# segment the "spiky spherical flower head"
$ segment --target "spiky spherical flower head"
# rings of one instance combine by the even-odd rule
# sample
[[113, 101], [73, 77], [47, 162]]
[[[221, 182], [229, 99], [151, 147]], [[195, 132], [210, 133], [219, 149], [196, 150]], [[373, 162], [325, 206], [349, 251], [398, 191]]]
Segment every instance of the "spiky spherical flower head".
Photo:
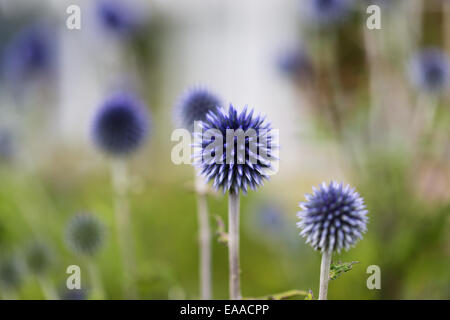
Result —
[[0, 288], [3, 290], [14, 290], [20, 287], [23, 279], [23, 267], [19, 259], [15, 256], [9, 256], [0, 259]]
[[297, 215], [301, 220], [296, 225], [303, 230], [300, 233], [313, 248], [322, 252], [339, 251], [343, 249], [347, 250], [356, 244], [366, 230], [366, 226], [368, 220], [366, 207], [363, 199], [355, 190], [348, 185], [339, 184], [333, 181], [329, 185], [323, 184], [318, 188], [313, 188], [313, 194], [305, 195], [306, 201], [299, 204], [302, 209]]
[[340, 22], [350, 13], [353, 4], [353, 0], [309, 0], [305, 1], [301, 0], [301, 5], [305, 5], [306, 12], [308, 20], [322, 27], [330, 26]]
[[176, 107], [177, 117], [177, 121], [186, 129], [192, 132], [194, 131], [194, 121], [206, 121], [206, 115], [211, 111], [215, 111], [220, 108], [222, 104], [219, 98], [208, 90], [203, 88], [196, 88], [188, 91], [181, 97]]
[[42, 275], [46, 273], [51, 267], [53, 260], [53, 255], [51, 250], [49, 246], [42, 242], [33, 242], [27, 250], [25, 258], [26, 262], [27, 268], [30, 272], [36, 275]]
[[450, 65], [449, 58], [441, 50], [434, 48], [429, 48], [417, 53], [412, 59], [410, 63], [410, 70], [412, 82], [418, 89], [430, 92], [439, 92], [444, 90], [448, 86], [450, 79]]
[[73, 252], [85, 255], [95, 255], [103, 245], [105, 232], [104, 225], [93, 215], [86, 213], [81, 213], [71, 219], [68, 224], [66, 232], [66, 239], [69, 247]]
[[209, 181], [213, 181], [213, 188], [222, 189], [224, 193], [228, 191], [237, 195], [241, 190], [246, 195], [248, 188], [253, 190], [262, 185], [264, 180], [268, 178], [269, 171], [273, 169], [272, 162], [275, 158], [274, 151], [278, 146], [274, 139], [274, 134], [270, 124], [265, 122], [265, 117], [255, 116], [252, 109], [249, 113], [246, 106], [240, 114], [231, 104], [228, 110], [220, 109], [208, 113], [206, 119], [201, 125], [202, 132], [194, 132], [196, 152], [194, 156], [195, 164], [203, 176]]
[[124, 92], [120, 92], [109, 97], [98, 110], [95, 116], [92, 127], [93, 140], [100, 149], [113, 156], [123, 156], [135, 151], [142, 145], [147, 135], [150, 121], [148, 113], [142, 101], [132, 94]]

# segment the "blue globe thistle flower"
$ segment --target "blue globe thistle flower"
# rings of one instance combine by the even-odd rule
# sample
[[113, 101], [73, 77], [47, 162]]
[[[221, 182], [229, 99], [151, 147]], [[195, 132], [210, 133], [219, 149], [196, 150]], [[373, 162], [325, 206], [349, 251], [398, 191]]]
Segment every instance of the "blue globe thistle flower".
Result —
[[413, 84], [419, 89], [430, 92], [438, 92], [444, 90], [449, 83], [450, 71], [450, 63], [448, 58], [441, 50], [434, 48], [430, 48], [418, 52], [412, 59], [410, 63], [410, 71]]
[[132, 7], [126, 1], [116, 0], [99, 0], [96, 5], [96, 13], [99, 21], [106, 31], [119, 35], [129, 35], [135, 32], [141, 23], [140, 19], [136, 10]]
[[19, 32], [13, 38], [6, 48], [3, 62], [4, 76], [11, 85], [17, 85], [32, 78], [52, 75], [55, 69], [56, 63], [56, 36], [48, 26], [41, 24], [34, 24], [25, 28]]
[[36, 275], [42, 275], [46, 273], [50, 268], [52, 264], [53, 260], [53, 255], [51, 250], [49, 246], [44, 243], [40, 242], [33, 242], [27, 250], [25, 258], [27, 269], [32, 273]]
[[310, 79], [313, 74], [313, 65], [311, 60], [304, 50], [296, 48], [298, 49], [291, 49], [286, 50], [279, 55], [278, 62], [278, 66], [280, 70], [285, 74], [293, 78], [301, 80], [306, 79]]
[[196, 88], [188, 91], [181, 97], [179, 102], [175, 109], [177, 113], [177, 121], [186, 129], [193, 132], [194, 128], [194, 121], [206, 121], [206, 115], [211, 111], [215, 111], [222, 106], [220, 99], [214, 94], [207, 90], [202, 88]]
[[147, 136], [149, 124], [149, 115], [143, 103], [134, 96], [128, 93], [119, 93], [113, 95], [107, 99], [99, 109], [94, 119], [92, 129], [93, 135], [93, 139], [96, 145], [105, 152], [115, 156], [121, 156], [126, 155], [138, 149], [142, 144]]
[[10, 290], [14, 290], [20, 287], [22, 283], [23, 277], [23, 269], [22, 265], [18, 259], [18, 258], [14, 256], [5, 257], [0, 260], [0, 288], [5, 291]]
[[339, 251], [343, 249], [347, 250], [355, 244], [366, 230], [366, 225], [368, 220], [366, 207], [363, 198], [352, 188], [348, 185], [344, 187], [342, 183], [331, 182], [328, 186], [324, 183], [317, 189], [313, 187], [313, 195], [305, 195], [306, 201], [299, 204], [303, 210], [296, 215], [302, 220], [296, 224], [301, 230], [300, 235], [306, 238], [306, 243], [310, 243], [313, 248], [322, 252]]
[[247, 112], [247, 106], [240, 114], [231, 104], [227, 112], [221, 108], [214, 112], [210, 111], [202, 125], [203, 132], [194, 132], [195, 139], [199, 141], [193, 144], [198, 149], [194, 156], [196, 165], [207, 181], [213, 181], [213, 188], [222, 189], [224, 193], [228, 191], [237, 195], [241, 190], [245, 195], [249, 187], [253, 190], [262, 185], [264, 179], [268, 179], [268, 170], [273, 169], [271, 161], [274, 157], [273, 150], [279, 146], [273, 141], [273, 133], [270, 123], [265, 123], [265, 117], [254, 116], [254, 110]]
[[87, 213], [83, 213], [75, 216], [69, 221], [66, 232], [66, 238], [69, 248], [76, 253], [87, 255], [95, 255], [102, 246], [104, 241], [105, 229], [103, 224], [93, 215]]
[[306, 5], [306, 12], [310, 21], [317, 24], [321, 26], [329, 26], [337, 23], [343, 20], [350, 12], [352, 8], [353, 2], [352, 0], [308, 0], [306, 1], [301, 1], [302, 5]]

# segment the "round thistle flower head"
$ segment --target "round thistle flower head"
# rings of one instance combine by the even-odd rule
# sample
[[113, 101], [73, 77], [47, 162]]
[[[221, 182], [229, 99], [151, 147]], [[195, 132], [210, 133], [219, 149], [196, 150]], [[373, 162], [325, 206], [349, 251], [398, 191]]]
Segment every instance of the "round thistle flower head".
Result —
[[273, 131], [270, 124], [265, 122], [265, 118], [254, 115], [254, 110], [247, 112], [247, 106], [240, 114], [231, 104], [228, 110], [219, 109], [215, 112], [210, 111], [207, 115], [206, 120], [201, 124], [202, 132], [194, 132], [196, 151], [194, 157], [196, 165], [203, 176], [209, 181], [213, 181], [213, 188], [222, 189], [224, 193], [228, 191], [237, 195], [241, 190], [245, 195], [249, 187], [253, 190], [262, 185], [264, 179], [268, 179], [268, 171], [274, 168], [271, 161], [274, 157], [273, 150], [279, 146], [273, 140]]
[[308, 19], [312, 22], [324, 27], [325, 26], [329, 26], [337, 23], [341, 21], [349, 14], [352, 7], [352, 0], [308, 0], [306, 1], [301, 1], [302, 5], [306, 3], [306, 12]]
[[6, 49], [3, 63], [4, 65], [5, 76], [10, 84], [16, 85], [33, 77], [51, 74], [54, 69], [56, 56], [55, 36], [49, 27], [39, 24], [33, 24], [20, 31], [11, 41]]
[[18, 259], [14, 257], [6, 257], [0, 260], [0, 288], [3, 290], [14, 290], [20, 287], [23, 279], [23, 272], [22, 265]]
[[36, 242], [31, 244], [26, 253], [26, 263], [28, 270], [32, 273], [36, 275], [42, 275], [46, 273], [51, 267], [53, 258], [52, 253], [49, 247], [45, 244], [41, 242]]
[[129, 35], [136, 31], [141, 23], [140, 18], [138, 14], [135, 9], [126, 1], [120, 0], [98, 0], [96, 8], [96, 13], [100, 23], [106, 31], [119, 35]]
[[194, 121], [205, 121], [207, 115], [210, 111], [214, 111], [221, 107], [221, 102], [219, 98], [208, 90], [201, 88], [196, 88], [188, 91], [181, 97], [179, 102], [176, 108], [177, 116], [179, 118], [178, 122], [186, 129], [193, 132], [194, 128]]
[[348, 185], [344, 187], [342, 183], [331, 182], [328, 186], [324, 183], [317, 189], [313, 187], [313, 194], [305, 196], [306, 202], [299, 203], [303, 211], [298, 212], [298, 216], [301, 220], [296, 225], [303, 230], [299, 234], [306, 239], [306, 243], [310, 243], [313, 248], [322, 252], [346, 250], [355, 245], [358, 240], [362, 238], [362, 234], [366, 231], [366, 225], [368, 220], [366, 207], [363, 198], [352, 188]]
[[83, 213], [75, 216], [69, 221], [66, 232], [66, 238], [69, 248], [76, 253], [87, 255], [94, 255], [102, 247], [104, 240], [104, 226], [97, 218], [90, 214]]
[[126, 155], [138, 149], [142, 144], [147, 136], [149, 124], [149, 116], [144, 104], [132, 94], [121, 92], [113, 95], [107, 99], [99, 109], [94, 119], [92, 129], [94, 143], [101, 149], [110, 155], [119, 156]]
[[441, 51], [438, 49], [432, 48], [430, 49], [426, 49], [416, 54], [412, 59], [410, 63], [410, 67], [412, 82], [418, 89], [430, 92], [438, 92], [444, 90], [449, 83], [450, 71], [450, 63], [448, 57]]
[[310, 79], [313, 74], [313, 65], [311, 60], [303, 49], [288, 49], [283, 52], [279, 57], [278, 62], [278, 66], [280, 70], [285, 74], [293, 78], [301, 80], [305, 79]]

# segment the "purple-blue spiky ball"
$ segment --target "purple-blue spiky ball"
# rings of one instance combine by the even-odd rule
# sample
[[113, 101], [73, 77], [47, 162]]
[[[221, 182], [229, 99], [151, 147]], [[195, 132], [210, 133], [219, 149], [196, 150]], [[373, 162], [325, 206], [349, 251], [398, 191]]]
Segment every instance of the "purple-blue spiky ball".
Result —
[[94, 119], [92, 129], [93, 138], [96, 145], [101, 149], [107, 153], [116, 156], [126, 155], [134, 151], [140, 147], [147, 136], [149, 124], [149, 115], [142, 101], [132, 94], [124, 92], [120, 92], [109, 97], [102, 105], [97, 112]]
[[366, 230], [368, 220], [366, 207], [363, 199], [355, 190], [348, 185], [345, 186], [341, 183], [332, 182], [328, 185], [324, 183], [318, 188], [313, 188], [313, 193], [305, 196], [306, 202], [299, 203], [302, 210], [297, 215], [301, 220], [296, 224], [301, 230], [300, 234], [314, 249], [324, 252], [346, 250], [354, 246]]
[[97, 16], [102, 27], [108, 32], [118, 35], [130, 35], [136, 31], [141, 22], [135, 8], [130, 4], [123, 0], [98, 0], [96, 10]]
[[[206, 119], [202, 124], [202, 132], [193, 132], [196, 139], [194, 145], [197, 149], [194, 156], [196, 165], [199, 169], [201, 174], [209, 181], [213, 181], [213, 187], [222, 191], [237, 194], [241, 191], [246, 194], [249, 188], [253, 190], [262, 185], [264, 180], [268, 179], [269, 171], [273, 169], [272, 162], [275, 158], [274, 151], [279, 146], [275, 143], [273, 132], [270, 123], [265, 122], [265, 118], [254, 114], [254, 110], [248, 112], [246, 107], [242, 112], [238, 112], [231, 104], [228, 110], [220, 109], [208, 113]], [[251, 138], [243, 135], [241, 142], [229, 129], [244, 133], [253, 132]], [[227, 136], [234, 142], [227, 144]]]
[[428, 48], [417, 53], [412, 59], [410, 64], [411, 72], [411, 78], [413, 83], [418, 89], [430, 92], [440, 92], [448, 86], [450, 79], [450, 65], [449, 58], [440, 50], [436, 48]]
[[186, 129], [192, 132], [194, 129], [194, 121], [203, 121], [206, 119], [206, 115], [211, 111], [214, 111], [221, 107], [222, 104], [219, 98], [214, 94], [208, 90], [203, 88], [197, 88], [187, 91], [181, 98], [176, 107], [177, 117], [177, 121]]

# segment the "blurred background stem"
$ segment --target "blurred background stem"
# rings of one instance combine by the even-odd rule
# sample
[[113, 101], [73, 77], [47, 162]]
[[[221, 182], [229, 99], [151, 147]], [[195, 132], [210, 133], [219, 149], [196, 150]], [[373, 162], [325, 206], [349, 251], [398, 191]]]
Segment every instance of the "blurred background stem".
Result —
[[88, 260], [87, 262], [87, 266], [90, 280], [91, 284], [91, 291], [92, 289], [91, 295], [92, 299], [97, 300], [103, 300], [106, 298], [105, 295], [101, 278], [100, 274], [96, 265], [92, 260]]
[[37, 278], [39, 283], [46, 300], [59, 300], [59, 296], [56, 289], [55, 289], [54, 285], [47, 276], [42, 276]]
[[207, 186], [204, 179], [200, 176], [196, 175], [195, 182], [195, 188], [197, 196], [197, 208], [199, 232], [199, 247], [200, 251], [199, 258], [199, 273], [200, 281], [201, 299], [208, 300], [212, 298], [212, 278], [211, 245], [211, 234], [207, 201]]
[[123, 268], [124, 278], [124, 287], [126, 297], [130, 299], [137, 299], [137, 294], [135, 286], [135, 269], [136, 263], [133, 239], [132, 233], [128, 200], [127, 196], [128, 188], [128, 174], [125, 159], [118, 158], [112, 160], [111, 169], [112, 167], [112, 176], [114, 192], [115, 210], [115, 216], [117, 232]]

